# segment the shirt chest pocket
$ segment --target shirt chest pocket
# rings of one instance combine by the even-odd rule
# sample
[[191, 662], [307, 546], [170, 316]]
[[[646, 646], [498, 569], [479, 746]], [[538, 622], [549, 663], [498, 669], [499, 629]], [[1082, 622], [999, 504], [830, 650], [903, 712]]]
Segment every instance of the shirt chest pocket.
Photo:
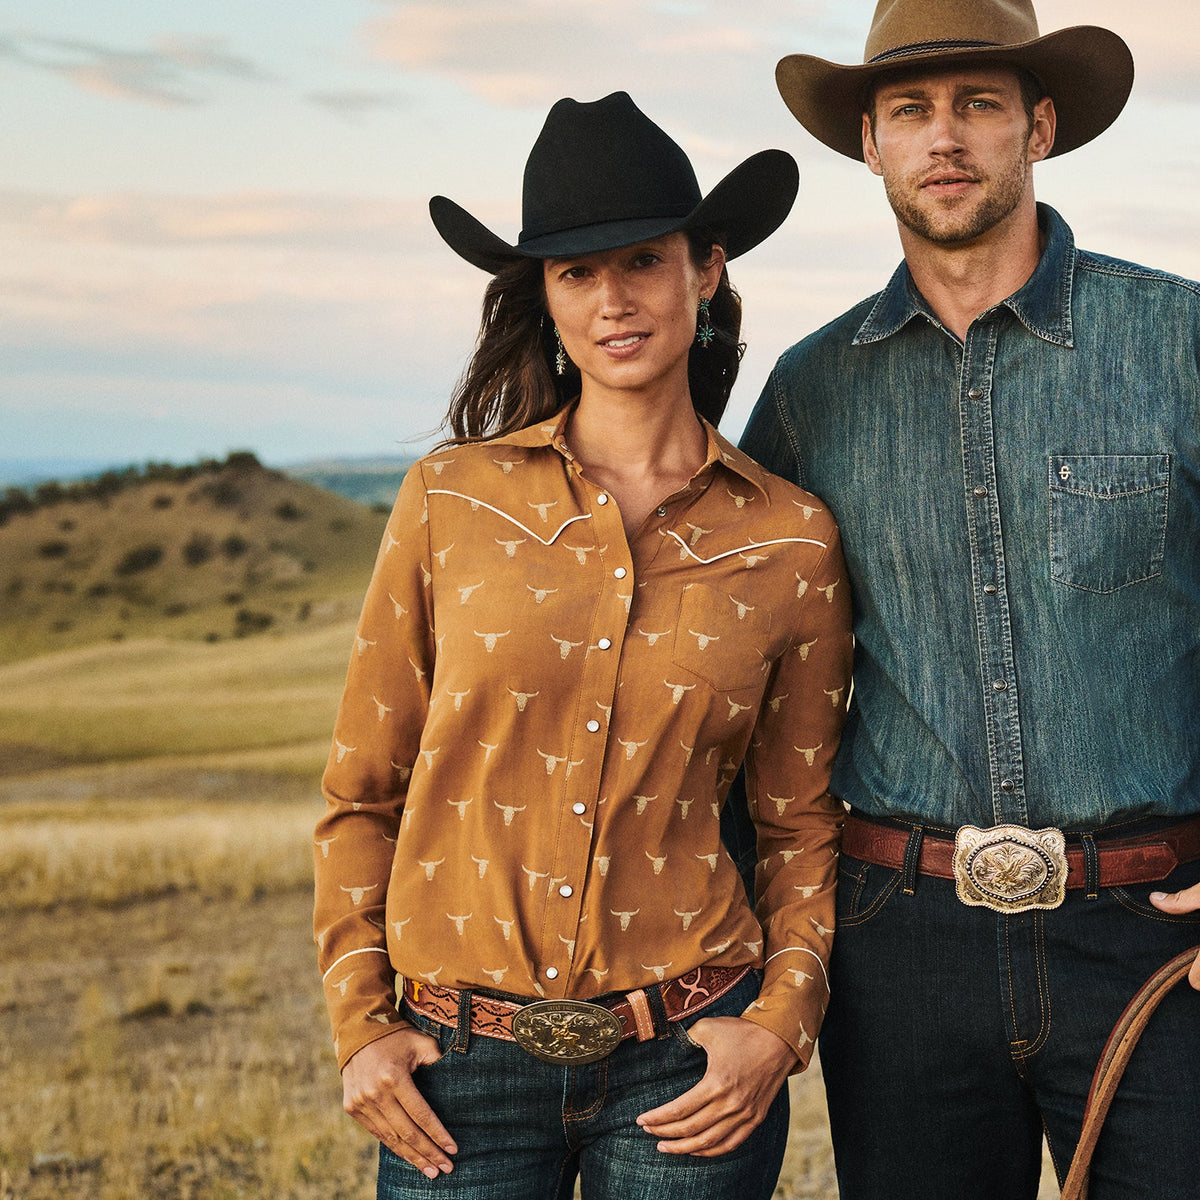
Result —
[[673, 663], [702, 678], [716, 691], [730, 691], [757, 685], [765, 679], [770, 663], [770, 611], [761, 606], [752, 606], [725, 592], [702, 584], [694, 584], [686, 587], [681, 596], [673, 643]]
[[1170, 455], [1166, 454], [1143, 455], [1066, 455], [1049, 457], [1049, 541], [1052, 578], [1058, 583], [1099, 593], [1109, 593], [1159, 575], [1163, 566], [1169, 493]]

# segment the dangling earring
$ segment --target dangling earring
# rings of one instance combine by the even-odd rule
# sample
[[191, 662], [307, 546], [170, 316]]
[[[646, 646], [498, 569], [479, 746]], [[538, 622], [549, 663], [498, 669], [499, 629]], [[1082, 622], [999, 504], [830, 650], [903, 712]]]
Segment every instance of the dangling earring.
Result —
[[715, 335], [715, 330], [711, 323], [709, 309], [710, 299], [702, 297], [699, 302], [696, 336], [695, 340], [706, 350]]
[[564, 375], [567, 361], [567, 359], [559, 331], [555, 325], [554, 329], [557, 347], [555, 362], [556, 373], [560, 376]]

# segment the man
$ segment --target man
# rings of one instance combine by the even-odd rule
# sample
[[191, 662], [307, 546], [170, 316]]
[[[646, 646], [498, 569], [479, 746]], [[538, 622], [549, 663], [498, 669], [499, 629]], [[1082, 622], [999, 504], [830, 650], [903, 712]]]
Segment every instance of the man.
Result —
[[[1033, 199], [1032, 164], [1093, 139], [1120, 114], [1133, 80], [1125, 42], [1105, 29], [1079, 27], [1040, 37], [1029, 0], [881, 0], [861, 66], [843, 67], [800, 54], [783, 59], [776, 75], [785, 102], [813, 135], [882, 176], [906, 258], [885, 289], [783, 354], [748, 424], [742, 446], [768, 467], [824, 497], [841, 526], [855, 599], [855, 696], [832, 783], [851, 808], [843, 848], [830, 1010], [821, 1043], [842, 1199], [1013, 1200], [1036, 1196], [1043, 1129], [1061, 1179], [1075, 1150], [1092, 1072], [1112, 1026], [1147, 975], [1200, 939], [1200, 287], [1187, 281], [1077, 250], [1065, 221]], [[1200, 1183], [1200, 961], [1157, 1010], [1122, 1082], [1093, 1160], [1091, 1200], [1196, 1200]]]

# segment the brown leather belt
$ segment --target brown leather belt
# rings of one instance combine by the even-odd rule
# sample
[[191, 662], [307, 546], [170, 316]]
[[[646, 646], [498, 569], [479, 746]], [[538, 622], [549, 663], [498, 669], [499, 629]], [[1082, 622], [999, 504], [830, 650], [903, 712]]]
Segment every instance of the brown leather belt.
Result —
[[[1200, 820], [1200, 816], [1146, 835], [1124, 839], [1095, 840], [1094, 844], [1098, 859], [1098, 884], [1102, 887], [1124, 886], [1162, 879], [1177, 866], [1200, 859]], [[844, 854], [874, 864], [895, 869], [904, 868], [912, 829], [892, 827], [865, 820], [851, 813], [844, 827], [841, 847]], [[955, 839], [925, 829], [916, 868], [919, 873], [945, 879], [955, 879], [954, 860], [956, 849]], [[1067, 888], [1084, 887], [1086, 880], [1085, 850], [1081, 845], [1066, 849]]]
[[[751, 968], [747, 966], [727, 967], [701, 966], [686, 976], [592, 1002], [569, 1001], [514, 1001], [472, 991], [469, 996], [471, 1033], [516, 1043], [536, 1057], [553, 1063], [579, 1065], [605, 1057], [620, 1041], [636, 1036], [641, 1042], [655, 1037], [655, 1007], [647, 992], [656, 992], [667, 1021], [677, 1021], [697, 1012], [729, 991]], [[459, 1023], [464, 991], [405, 979], [402, 991], [407, 1008], [433, 1021], [454, 1029]]]

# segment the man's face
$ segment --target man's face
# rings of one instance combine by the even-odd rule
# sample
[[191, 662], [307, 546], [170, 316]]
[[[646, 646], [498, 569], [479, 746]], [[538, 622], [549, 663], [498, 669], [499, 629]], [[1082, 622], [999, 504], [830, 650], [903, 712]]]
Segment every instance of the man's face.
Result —
[[1053, 142], [1054, 120], [1052, 101], [1043, 98], [1035, 107], [1032, 120], [1024, 107], [1018, 75], [1011, 69], [983, 65], [903, 77], [884, 77], [875, 88], [874, 121], [863, 114], [864, 156], [870, 169], [883, 178], [887, 197], [901, 225], [921, 239], [941, 245], [959, 245], [975, 241], [1009, 218], [1024, 203], [1032, 204], [1031, 166], [1048, 154]]

